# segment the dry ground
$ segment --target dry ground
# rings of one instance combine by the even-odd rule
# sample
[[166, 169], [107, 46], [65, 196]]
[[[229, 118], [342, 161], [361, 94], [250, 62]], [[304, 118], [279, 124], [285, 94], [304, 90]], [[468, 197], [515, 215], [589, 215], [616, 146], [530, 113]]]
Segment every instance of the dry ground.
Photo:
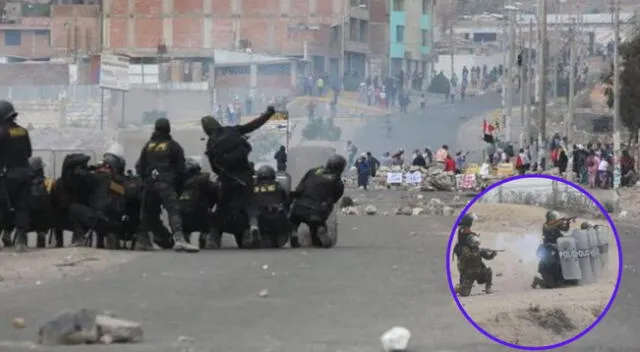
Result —
[[[500, 339], [523, 346], [539, 346], [556, 344], [576, 335], [592, 324], [611, 298], [617, 277], [618, 269], [617, 247], [612, 235], [610, 249], [608, 270], [598, 282], [592, 285], [550, 290], [533, 290], [530, 285], [537, 270], [537, 260], [535, 252], [540, 240], [540, 232], [546, 209], [531, 206], [507, 204], [475, 204], [471, 209], [479, 218], [474, 224], [474, 231], [479, 232], [483, 247], [507, 250], [488, 263], [493, 270], [495, 293], [490, 295], [482, 294], [482, 287], [476, 285], [470, 297], [459, 299], [470, 317], [488, 332]], [[607, 222], [588, 220], [607, 227]], [[582, 220], [578, 219], [572, 228], [579, 227]], [[454, 283], [458, 280], [458, 272], [453, 272]]]

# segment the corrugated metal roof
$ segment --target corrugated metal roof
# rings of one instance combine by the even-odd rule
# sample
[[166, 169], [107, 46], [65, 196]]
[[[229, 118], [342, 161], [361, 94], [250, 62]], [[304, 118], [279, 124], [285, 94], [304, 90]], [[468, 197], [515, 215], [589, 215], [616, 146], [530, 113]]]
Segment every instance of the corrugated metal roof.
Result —
[[[198, 57], [214, 57], [217, 65], [228, 65], [249, 64], [253, 63], [258, 64], [263, 64], [289, 62], [294, 60], [290, 58], [256, 53], [250, 53], [220, 49], [204, 49], [193, 51], [182, 51], [178, 49], [174, 50], [170, 49], [168, 53], [163, 55], [163, 57], [175, 58]], [[122, 50], [112, 50], [113, 53], [134, 57], [157, 56], [155, 50], [130, 50], [124, 49]]]

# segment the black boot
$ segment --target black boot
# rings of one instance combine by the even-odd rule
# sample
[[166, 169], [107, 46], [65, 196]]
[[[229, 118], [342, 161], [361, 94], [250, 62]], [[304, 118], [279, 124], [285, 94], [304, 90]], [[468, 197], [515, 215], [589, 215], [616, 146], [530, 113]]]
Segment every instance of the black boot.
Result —
[[197, 253], [200, 250], [198, 246], [194, 245], [191, 244], [186, 241], [184, 235], [181, 231], [177, 231], [173, 236], [175, 244], [174, 245], [173, 250], [177, 252]]
[[290, 237], [290, 247], [293, 248], [299, 248], [300, 246], [300, 244], [297, 231], [297, 227], [293, 228], [295, 229], [292, 229]]
[[79, 231], [74, 231], [72, 235], [70, 246], [73, 247], [80, 247], [84, 246], [85, 237], [83, 232]]
[[26, 252], [27, 250], [27, 233], [21, 230], [16, 230], [15, 237], [15, 252], [19, 253]]
[[2, 236], [2, 241], [4, 246], [8, 248], [13, 247], [13, 236], [12, 230], [4, 230]]
[[134, 250], [143, 251], [151, 251], [155, 250], [155, 248], [152, 243], [148, 232], [144, 231], [136, 234], [135, 244], [134, 246]]
[[37, 240], [36, 247], [39, 248], [45, 248], [46, 246], [46, 233], [44, 232], [38, 232], [37, 235]]
[[328, 235], [328, 229], [324, 226], [319, 226], [316, 232], [316, 236], [320, 243], [322, 248], [329, 248], [333, 245], [333, 241], [331, 239]]
[[204, 236], [204, 248], [209, 250], [214, 249], [219, 249], [221, 246], [221, 236], [222, 238], [221, 232], [217, 229], [213, 229], [208, 233], [201, 234], [201, 236]]
[[256, 225], [252, 225], [250, 228], [249, 232], [250, 236], [250, 240], [249, 244], [248, 244], [250, 248], [260, 248], [261, 244], [261, 233], [259, 227]]

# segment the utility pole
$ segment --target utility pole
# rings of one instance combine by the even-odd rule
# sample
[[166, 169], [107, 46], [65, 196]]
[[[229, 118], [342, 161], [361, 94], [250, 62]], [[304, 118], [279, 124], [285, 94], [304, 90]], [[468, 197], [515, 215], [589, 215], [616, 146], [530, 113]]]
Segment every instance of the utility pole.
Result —
[[[450, 26], [449, 30], [450, 34], [450, 59], [451, 71], [451, 75], [450, 79], [454, 78], [455, 72], [455, 49], [456, 51], [455, 40], [453, 30], [453, 23], [451, 23]], [[451, 93], [455, 94], [455, 91]]]
[[344, 1], [344, 5], [341, 10], [340, 19], [341, 23], [340, 28], [341, 34], [339, 59], [338, 61], [339, 65], [338, 76], [338, 82], [340, 82], [340, 86], [341, 90], [343, 90], [345, 67], [345, 55], [346, 37], [347, 33], [346, 29], [347, 25], [347, 15], [349, 12], [348, 7], [350, 3], [349, 1]]
[[613, 123], [614, 133], [613, 137], [614, 149], [614, 175], [613, 190], [614, 202], [617, 206], [618, 196], [618, 189], [620, 185], [621, 172], [620, 167], [620, 150], [621, 146], [620, 125], [621, 120], [620, 105], [621, 100], [620, 97], [621, 92], [620, 81], [620, 59], [619, 55], [620, 39], [620, 10], [619, 1], [614, 0], [613, 6], [614, 16], [614, 31], [615, 35], [614, 56], [614, 85], [613, 89], [614, 93], [614, 119]]
[[519, 79], [520, 101], [520, 147], [525, 149], [525, 138], [526, 134], [525, 123], [525, 115], [526, 93], [524, 74], [525, 74], [527, 65], [524, 61], [525, 59], [523, 51], [524, 45], [524, 40], [522, 34], [522, 27], [519, 25], [518, 30], [519, 47], [520, 47], [519, 53], [520, 57], [519, 64], [520, 62], [519, 71]]
[[527, 49], [526, 66], [527, 70], [526, 93], [526, 127], [527, 139], [531, 138], [531, 98], [533, 89], [533, 85], [534, 75], [532, 58], [533, 44], [533, 21], [531, 18], [529, 21], [528, 45]]
[[576, 60], [576, 21], [574, 18], [572, 21], [572, 26], [570, 30], [570, 49], [569, 82], [568, 112], [565, 116], [565, 135], [569, 141], [572, 141], [571, 134], [572, 130], [571, 126], [574, 120], [575, 106], [574, 95], [575, 97], [575, 84], [576, 76], [575, 78]]
[[506, 142], [511, 142], [512, 135], [511, 134], [511, 125], [513, 102], [513, 80], [514, 66], [515, 57], [514, 59], [515, 49], [515, 29], [514, 27], [515, 11], [510, 5], [508, 16], [508, 25], [509, 43], [508, 62], [507, 81], [506, 108], [506, 119], [505, 124]]
[[[539, 71], [538, 75], [539, 79], [538, 85], [539, 97], [539, 127], [538, 144], [539, 148], [542, 147], [546, 150], [546, 94], [547, 69], [546, 65], [547, 47], [547, 0], [538, 0], [539, 4], [538, 8], [539, 12], [540, 32], [540, 36], [538, 53], [539, 67]], [[542, 153], [538, 153], [538, 165], [540, 165], [541, 158], [543, 157]]]

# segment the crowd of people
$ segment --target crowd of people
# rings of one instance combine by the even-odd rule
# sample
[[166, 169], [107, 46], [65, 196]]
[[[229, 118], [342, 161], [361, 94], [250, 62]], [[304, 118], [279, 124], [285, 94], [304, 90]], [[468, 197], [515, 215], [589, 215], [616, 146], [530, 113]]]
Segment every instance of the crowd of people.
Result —
[[391, 168], [395, 166], [402, 167], [409, 165], [414, 167], [429, 168], [436, 162], [444, 171], [459, 174], [463, 172], [466, 166], [466, 159], [469, 153], [460, 151], [456, 152], [454, 156], [451, 154], [447, 145], [443, 145], [434, 152], [429, 146], [423, 150], [417, 149], [411, 155], [410, 160], [406, 160], [405, 151], [401, 149], [393, 153], [389, 152], [384, 152], [378, 160], [369, 150], [358, 155], [358, 147], [351, 141], [347, 141], [346, 150], [348, 157], [347, 165], [354, 169], [357, 175], [357, 186], [362, 189], [368, 190], [371, 178], [376, 176], [378, 170], [382, 167]]

